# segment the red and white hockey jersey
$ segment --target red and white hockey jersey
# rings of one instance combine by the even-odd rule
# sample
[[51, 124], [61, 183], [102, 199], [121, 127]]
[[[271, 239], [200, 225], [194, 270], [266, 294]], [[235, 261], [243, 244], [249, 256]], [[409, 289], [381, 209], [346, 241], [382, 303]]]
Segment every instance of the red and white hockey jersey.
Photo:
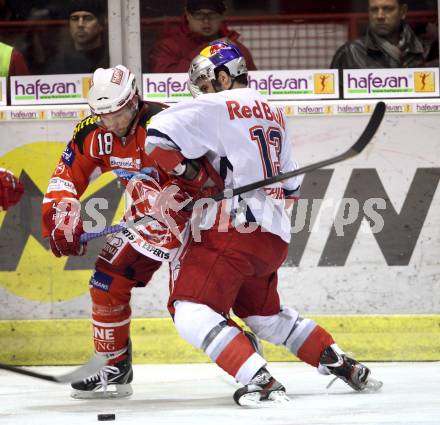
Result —
[[[224, 180], [225, 189], [235, 188], [274, 176], [280, 173], [294, 170], [299, 167], [293, 158], [291, 143], [287, 140], [285, 116], [281, 108], [270, 104], [260, 93], [250, 88], [243, 88], [202, 95], [189, 102], [183, 102], [172, 107], [155, 117], [148, 129], [147, 152], [152, 152], [156, 146], [179, 150], [185, 158], [194, 159], [205, 156]], [[232, 200], [235, 223], [256, 222], [268, 231], [278, 235], [286, 242], [290, 242], [290, 217], [285, 207], [285, 199], [297, 197], [302, 177], [296, 177], [280, 183], [244, 194]], [[245, 200], [246, 208], [242, 205], [241, 200]]]
[[[158, 168], [156, 164], [149, 158], [145, 151], [146, 129], [152, 116], [163, 110], [167, 106], [153, 102], [142, 102], [136, 120], [127, 137], [120, 138], [103, 128], [97, 125], [97, 118], [89, 116], [84, 119], [75, 127], [73, 135], [51, 177], [42, 205], [43, 231], [43, 237], [49, 237], [54, 211], [53, 206], [62, 199], [79, 199], [91, 182], [103, 173], [113, 171], [125, 187], [133, 177], [142, 174], [152, 177], [159, 185], [168, 180], [168, 176]], [[164, 229], [154, 221], [151, 225], [143, 226], [140, 233], [145, 241], [157, 243], [158, 238], [163, 240]], [[145, 249], [142, 238], [136, 238], [132, 243], [133, 247], [142, 253], [156, 259], [151, 253], [151, 249]], [[171, 235], [162, 248], [171, 250], [178, 249], [180, 243], [178, 239]]]

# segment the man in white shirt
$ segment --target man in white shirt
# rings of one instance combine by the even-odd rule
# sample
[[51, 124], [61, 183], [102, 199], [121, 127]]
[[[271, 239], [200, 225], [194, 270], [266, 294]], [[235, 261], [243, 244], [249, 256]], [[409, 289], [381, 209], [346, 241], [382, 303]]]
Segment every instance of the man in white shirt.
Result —
[[[286, 258], [290, 236], [290, 217], [287, 210], [287, 201], [298, 196], [301, 179], [296, 177], [277, 184], [256, 190], [228, 200], [226, 221], [224, 204], [218, 204], [210, 227], [201, 231], [200, 242], [193, 240], [181, 259], [180, 268], [174, 277], [168, 306], [180, 335], [196, 347], [202, 349], [222, 368], [245, 386], [235, 392], [234, 399], [238, 405], [258, 405], [288, 400], [283, 386], [271, 376], [253, 340], [229, 319], [230, 309], [245, 322], [257, 336], [278, 345], [283, 344], [296, 356], [327, 374], [332, 373], [357, 390], [363, 390], [371, 381], [368, 368], [345, 355], [328, 332], [310, 319], [304, 319], [292, 308], [280, 305], [277, 289], [277, 271]], [[175, 179], [175, 183], [195, 201], [223, 190], [238, 187], [296, 169], [286, 131], [286, 124], [282, 109], [269, 104], [259, 92], [247, 87], [247, 71], [244, 59], [236, 46], [218, 40], [207, 47], [192, 61], [189, 73], [191, 90], [197, 99], [176, 105], [155, 116], [148, 129], [145, 151], [167, 172]]]

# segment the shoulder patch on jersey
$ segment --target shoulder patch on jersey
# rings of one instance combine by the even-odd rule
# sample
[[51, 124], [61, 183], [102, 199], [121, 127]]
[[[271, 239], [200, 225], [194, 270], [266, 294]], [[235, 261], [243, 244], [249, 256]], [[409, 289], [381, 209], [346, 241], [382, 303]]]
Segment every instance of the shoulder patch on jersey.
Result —
[[139, 122], [142, 127], [147, 127], [150, 122], [152, 117], [163, 110], [169, 107], [163, 103], [146, 101], [144, 103], [147, 105], [147, 109], [145, 113], [141, 118]]
[[89, 133], [95, 130], [98, 126], [96, 123], [97, 119], [98, 118], [90, 115], [77, 124], [73, 132], [72, 142], [77, 145], [81, 154], [83, 154], [83, 146], [86, 138]]
[[69, 142], [64, 151], [61, 158], [64, 164], [70, 167], [73, 163], [75, 158], [75, 154], [71, 146], [72, 142]]

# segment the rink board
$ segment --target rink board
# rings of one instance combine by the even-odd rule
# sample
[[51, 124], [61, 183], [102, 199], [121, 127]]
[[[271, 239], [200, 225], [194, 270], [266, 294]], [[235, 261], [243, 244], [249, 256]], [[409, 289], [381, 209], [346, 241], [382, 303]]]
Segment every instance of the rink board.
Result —
[[[394, 316], [322, 316], [313, 318], [331, 333], [340, 346], [360, 360], [369, 361], [429, 361], [440, 360], [440, 315]], [[0, 354], [0, 362], [21, 365], [68, 365], [81, 363], [87, 360], [93, 351], [91, 340], [91, 325], [89, 320], [66, 320], [0, 321], [0, 339], [2, 343]], [[131, 334], [135, 363], [193, 363], [208, 362], [209, 358], [201, 351], [196, 349], [179, 337], [171, 320], [167, 318], [137, 319], [132, 320]], [[298, 360], [283, 347], [276, 347], [268, 343], [263, 343], [265, 356], [268, 361], [295, 361]]]
[[[293, 236], [288, 258], [279, 274], [279, 287], [282, 303], [294, 307], [304, 316], [316, 316], [346, 343], [344, 348], [373, 360], [438, 360], [440, 326], [433, 322], [440, 312], [440, 192], [438, 188], [440, 177], [440, 100], [417, 100], [387, 101], [388, 111], [375, 139], [365, 152], [353, 159], [306, 175], [302, 189], [302, 206], [307, 212], [304, 224]], [[7, 340], [1, 353], [5, 361], [39, 363], [50, 358], [50, 364], [78, 363], [92, 351], [89, 320], [91, 307], [88, 284], [96, 255], [104, 241], [97, 240], [89, 244], [87, 256], [77, 258], [54, 258], [41, 234], [40, 205], [51, 174], [77, 122], [88, 114], [84, 106], [40, 107], [0, 108], [0, 128], [3, 134], [0, 149], [0, 167], [8, 168], [21, 177], [27, 189], [20, 204], [6, 213], [0, 211], [0, 341]], [[300, 164], [305, 165], [335, 156], [351, 146], [365, 127], [374, 102], [349, 101], [284, 103], [290, 140]], [[166, 267], [161, 267], [147, 288], [137, 288], [133, 291], [132, 304], [135, 337], [138, 324], [144, 322], [152, 341], [143, 343], [144, 335], [140, 332], [135, 354], [140, 361], [177, 361], [181, 358], [203, 361], [207, 358], [182, 346], [171, 327], [166, 309], [168, 293], [168, 275]], [[364, 217], [344, 227], [342, 236], [338, 236], [336, 224], [343, 198], [354, 199], [362, 212], [368, 199], [386, 199], [386, 210], [376, 210], [383, 215], [384, 230], [374, 235]], [[107, 174], [92, 183], [82, 198], [83, 203], [94, 198], [104, 198], [110, 203], [102, 213], [109, 224], [118, 220], [124, 209], [124, 197], [112, 175]], [[30, 334], [11, 343], [15, 331], [35, 328], [36, 336], [32, 339]], [[273, 353], [268, 347], [268, 354], [276, 359], [286, 359], [282, 349]], [[68, 358], [55, 353], [78, 350]], [[350, 318], [350, 333], [346, 328], [345, 318]], [[392, 327], [382, 326], [384, 320], [393, 322]], [[365, 335], [372, 335], [371, 342], [365, 343]], [[423, 332], [413, 323], [423, 323]], [[46, 333], [58, 338], [44, 338]], [[169, 347], [178, 347], [169, 354]]]

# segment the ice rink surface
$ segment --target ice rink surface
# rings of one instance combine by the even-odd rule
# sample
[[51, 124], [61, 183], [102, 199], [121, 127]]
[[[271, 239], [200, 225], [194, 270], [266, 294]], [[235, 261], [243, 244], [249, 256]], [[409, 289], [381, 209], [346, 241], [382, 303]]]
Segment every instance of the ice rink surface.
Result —
[[[332, 378], [320, 375], [312, 368], [300, 363], [271, 363], [269, 368], [274, 376], [285, 385], [292, 402], [279, 407], [262, 409], [245, 409], [235, 405], [232, 395], [238, 385], [214, 364], [170, 365], [134, 365], [133, 397], [127, 399], [111, 400], [71, 400], [69, 386], [38, 380], [0, 370], [0, 425], [85, 425], [101, 423], [120, 425], [126, 424], [147, 425], [295, 425], [325, 425], [329, 424], [346, 425], [357, 424], [368, 425], [440, 425], [440, 362], [427, 363], [370, 363], [373, 375], [384, 382], [384, 386], [379, 393], [356, 393], [338, 379], [327, 391], [326, 386]], [[44, 373], [59, 374], [69, 371], [70, 367], [39, 367], [31, 369]], [[116, 413], [116, 420], [109, 422], [97, 422], [98, 413]]]

